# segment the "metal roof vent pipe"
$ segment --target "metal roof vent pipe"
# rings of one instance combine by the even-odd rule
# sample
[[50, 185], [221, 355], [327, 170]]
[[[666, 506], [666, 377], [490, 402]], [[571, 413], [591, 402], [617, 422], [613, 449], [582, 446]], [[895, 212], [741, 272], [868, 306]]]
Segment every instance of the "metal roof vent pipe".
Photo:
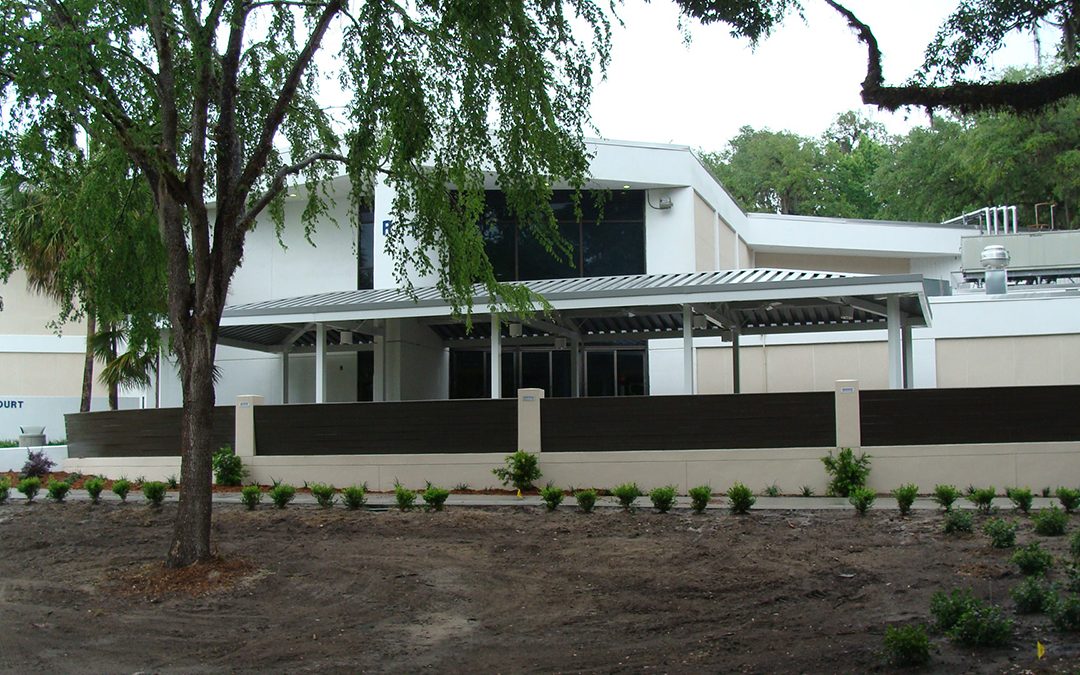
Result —
[[1007, 293], [1007, 268], [1010, 261], [1010, 255], [1003, 245], [989, 245], [983, 249], [980, 258], [981, 263], [985, 270], [985, 287], [987, 295], [998, 295]]

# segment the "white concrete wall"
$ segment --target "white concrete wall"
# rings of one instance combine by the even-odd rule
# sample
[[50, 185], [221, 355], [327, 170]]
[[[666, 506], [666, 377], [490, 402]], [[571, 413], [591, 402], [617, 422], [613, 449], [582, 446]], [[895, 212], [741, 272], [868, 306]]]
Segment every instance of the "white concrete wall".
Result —
[[[695, 485], [709, 484], [719, 494], [739, 480], [757, 491], [773, 484], [791, 495], [807, 484], [819, 495], [824, 495], [828, 480], [820, 460], [831, 448], [789, 448], [781, 449], [680, 450], [657, 452], [578, 452], [540, 453], [541, 483], [550, 481], [559, 486], [608, 488], [624, 482], [635, 481], [644, 489], [674, 484], [682, 494]], [[937, 483], [995, 485], [1000, 490], [1008, 486], [1057, 486], [1064, 476], [1080, 476], [1080, 443], [1075, 442], [866, 447], [872, 458], [868, 486], [883, 494], [904, 483], [916, 483], [925, 494]], [[339, 487], [366, 483], [371, 490], [390, 491], [397, 480], [409, 488], [422, 488], [426, 481], [449, 487], [464, 483], [475, 489], [501, 486], [490, 470], [502, 465], [504, 454], [479, 454], [275, 456], [244, 458], [251, 480], [264, 484], [280, 479], [299, 486], [305, 482], [327, 482]], [[113, 478], [143, 476], [149, 480], [162, 480], [179, 473], [179, 458], [121, 458], [117, 459], [67, 459], [63, 469]]]
[[[374, 386], [382, 392], [382, 397], [376, 400], [418, 400], [445, 399], [449, 397], [449, 355], [441, 340], [430, 328], [415, 320], [392, 320], [387, 322], [385, 339], [377, 348], [375, 357], [377, 371], [381, 371]], [[384, 348], [385, 358], [380, 357]]]
[[356, 229], [352, 226], [350, 199], [343, 190], [331, 210], [332, 217], [321, 222], [313, 234], [310, 244], [305, 238], [299, 218], [305, 204], [298, 198], [289, 199], [285, 207], [287, 226], [282, 230], [280, 243], [273, 223], [267, 215], [259, 216], [256, 229], [247, 234], [244, 258], [231, 283], [228, 304], [238, 304], [332, 291], [355, 290], [357, 279]]

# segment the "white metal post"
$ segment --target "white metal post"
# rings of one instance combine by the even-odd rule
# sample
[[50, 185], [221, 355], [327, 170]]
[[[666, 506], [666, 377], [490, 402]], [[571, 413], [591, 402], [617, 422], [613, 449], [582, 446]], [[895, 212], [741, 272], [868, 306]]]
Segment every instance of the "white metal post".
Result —
[[888, 356], [888, 372], [890, 389], [899, 389], [903, 387], [903, 364], [902, 333], [902, 319], [900, 311], [900, 298], [896, 295], [888, 295], [886, 304], [887, 314]]
[[683, 305], [682, 321], [683, 325], [683, 354], [684, 376], [684, 393], [689, 394], [693, 394], [695, 390], [694, 381], [694, 352], [693, 339], [692, 310], [690, 305]]
[[326, 403], [326, 326], [322, 323], [316, 323], [316, 348], [315, 381], [315, 403]]
[[501, 398], [501, 386], [502, 382], [501, 371], [501, 335], [500, 320], [498, 314], [492, 314], [491, 321], [490, 371], [491, 375], [491, 398], [496, 399]]

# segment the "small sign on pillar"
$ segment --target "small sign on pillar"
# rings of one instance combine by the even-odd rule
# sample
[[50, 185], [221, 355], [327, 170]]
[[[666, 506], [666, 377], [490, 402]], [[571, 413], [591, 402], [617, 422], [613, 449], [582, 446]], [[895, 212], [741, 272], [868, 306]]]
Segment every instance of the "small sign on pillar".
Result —
[[861, 448], [861, 416], [860, 407], [859, 384], [858, 380], [838, 380], [835, 384], [835, 406], [836, 446], [842, 448]]
[[522, 450], [532, 453], [539, 453], [541, 449], [541, 401], [544, 397], [544, 390], [536, 388], [524, 388], [518, 390], [518, 413], [517, 417], [518, 425], [518, 446], [513, 450]]
[[255, 407], [264, 403], [264, 397], [259, 395], [239, 395], [236, 400], [235, 419], [235, 445], [234, 452], [239, 457], [255, 457], [255, 428], [254, 411]]

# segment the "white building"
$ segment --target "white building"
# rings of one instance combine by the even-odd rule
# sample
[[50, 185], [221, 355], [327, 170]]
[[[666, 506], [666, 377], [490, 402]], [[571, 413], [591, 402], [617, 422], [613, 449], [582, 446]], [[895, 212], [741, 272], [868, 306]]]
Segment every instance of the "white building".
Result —
[[[494, 334], [482, 301], [470, 336], [426, 286], [431, 279], [414, 278], [422, 303], [405, 302], [399, 294], [383, 244], [392, 194], [386, 185], [376, 185], [373, 210], [362, 215], [360, 229], [349, 228], [347, 183], [338, 181], [337, 222], [319, 228], [309, 245], [299, 224], [300, 200], [288, 204], [282, 247], [272, 224], [265, 220], [248, 237], [244, 262], [233, 280], [218, 353], [218, 402], [229, 403], [239, 394], [262, 394], [268, 403], [475, 397], [506, 394], [521, 386], [539, 386], [550, 396], [733, 392], [736, 350], [740, 392], [831, 390], [838, 379], [858, 379], [864, 389], [898, 386], [941, 387], [1080, 383], [1080, 288], [1061, 281], [1010, 286], [1008, 294], [992, 296], [962, 278], [964, 240], [983, 233], [967, 226], [746, 214], [685, 146], [596, 141], [588, 188], [610, 191], [603, 222], [559, 220], [575, 251], [574, 265], [555, 262], [500, 214], [498, 192], [488, 193], [493, 218], [485, 225], [490, 257], [505, 280], [580, 279], [536, 285], [559, 299], [555, 315], [501, 323]], [[21, 296], [17, 278], [2, 291], [8, 306], [0, 316], [1, 398], [35, 394], [78, 396], [81, 345], [77, 335], [48, 336], [45, 313], [14, 312]], [[1001, 240], [1019, 250], [1041, 236], [1043, 248], [1070, 250], [1072, 233], [1018, 234], [972, 241], [981, 245]], [[146, 405], [179, 406], [182, 399], [177, 379], [164, 374], [159, 393], [146, 392]], [[1058, 262], [1049, 273], [1034, 264], [1031, 280], [1044, 282], [1069, 267]]]

